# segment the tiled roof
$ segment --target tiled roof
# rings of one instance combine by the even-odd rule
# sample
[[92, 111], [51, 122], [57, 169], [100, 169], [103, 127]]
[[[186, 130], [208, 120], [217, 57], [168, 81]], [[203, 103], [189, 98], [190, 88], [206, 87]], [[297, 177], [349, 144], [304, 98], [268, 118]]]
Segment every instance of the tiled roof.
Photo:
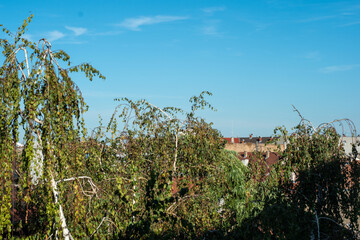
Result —
[[[267, 159], [266, 157], [267, 153], [261, 153], [249, 152], [245, 154], [245, 152], [241, 152], [238, 154], [238, 158], [241, 160], [249, 159], [249, 163], [253, 163], [261, 161], [266, 161], [267, 165], [269, 165], [269, 166], [274, 164], [278, 161], [279, 157], [280, 156], [276, 153], [272, 152], [268, 152], [269, 155]], [[259, 153], [260, 155], [260, 156], [258, 155]]]
[[[255, 144], [256, 142], [261, 143], [266, 143], [274, 139], [271, 137], [233, 137], [234, 141], [233, 143], [253, 143]], [[232, 139], [230, 136], [230, 138], [226, 137], [227, 138], [222, 138], [228, 142], [226, 143], [232, 143]]]

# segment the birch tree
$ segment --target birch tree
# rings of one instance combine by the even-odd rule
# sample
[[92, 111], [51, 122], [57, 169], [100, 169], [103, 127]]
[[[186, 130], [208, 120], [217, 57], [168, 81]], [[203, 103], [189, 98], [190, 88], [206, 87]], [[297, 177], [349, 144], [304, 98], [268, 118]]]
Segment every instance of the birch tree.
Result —
[[[5, 38], [0, 39], [4, 62], [0, 69], [0, 157], [1, 161], [0, 182], [0, 238], [8, 238], [12, 235], [13, 226], [11, 218], [11, 210], [14, 213], [16, 199], [23, 199], [21, 207], [26, 209], [25, 213], [25, 222], [19, 224], [22, 228], [34, 212], [30, 211], [34, 205], [40, 217], [42, 228], [42, 238], [51, 236], [62, 237], [67, 240], [72, 238], [68, 228], [62, 207], [61, 188], [58, 183], [65, 179], [77, 176], [68, 176], [69, 164], [69, 144], [73, 142], [79, 142], [85, 133], [84, 121], [81, 115], [86, 111], [87, 107], [79, 89], [69, 75], [72, 72], [82, 71], [90, 81], [95, 77], [104, 78], [100, 72], [87, 63], [71, 66], [70, 57], [62, 50], [54, 51], [50, 42], [45, 39], [41, 39], [36, 43], [23, 38], [27, 26], [31, 21], [32, 15], [13, 33], [1, 25]], [[25, 148], [20, 155], [15, 148], [22, 130]], [[32, 163], [40, 163], [34, 159], [37, 155], [33, 148], [36, 144], [43, 154], [43, 162], [37, 166]], [[73, 166], [79, 163], [72, 161]], [[31, 180], [36, 177], [36, 181]]]

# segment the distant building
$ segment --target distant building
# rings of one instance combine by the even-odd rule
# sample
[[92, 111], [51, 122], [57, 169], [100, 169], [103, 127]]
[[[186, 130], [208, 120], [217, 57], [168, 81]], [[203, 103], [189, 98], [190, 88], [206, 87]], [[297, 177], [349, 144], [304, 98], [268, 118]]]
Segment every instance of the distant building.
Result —
[[[352, 149], [354, 144], [356, 145], [356, 149], [359, 154], [360, 154], [360, 146], [358, 144], [360, 141], [360, 137], [350, 137], [342, 136], [340, 139], [342, 145], [344, 149], [346, 155], [350, 156], [352, 153]], [[357, 159], [360, 159], [360, 157], [358, 154]]]
[[280, 154], [268, 151], [266, 152], [261, 153], [251, 152], [242, 152], [238, 153], [237, 157], [240, 159], [245, 166], [248, 166], [249, 162], [251, 164], [258, 163], [265, 166], [267, 169], [266, 173], [269, 173], [270, 169], [271, 166], [276, 163], [279, 159], [279, 155]]
[[275, 139], [271, 137], [254, 137], [251, 133], [249, 137], [239, 137], [223, 138], [226, 142], [225, 149], [237, 152], [237, 153], [244, 152], [256, 152], [254, 151], [263, 152], [269, 151], [272, 152], [283, 151], [285, 148], [285, 144], [279, 138]]

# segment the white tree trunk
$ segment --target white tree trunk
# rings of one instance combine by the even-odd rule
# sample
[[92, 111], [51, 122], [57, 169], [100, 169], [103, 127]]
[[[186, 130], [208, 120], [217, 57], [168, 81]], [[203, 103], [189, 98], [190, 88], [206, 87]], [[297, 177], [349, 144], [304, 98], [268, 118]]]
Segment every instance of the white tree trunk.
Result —
[[[61, 204], [59, 204], [59, 213], [60, 221], [63, 233], [63, 236], [65, 240], [69, 240], [74, 239], [72, 238], [67, 226], [66, 221], [62, 208]], [[59, 194], [57, 190], [57, 185], [53, 177], [52, 177], [51, 181], [51, 185], [55, 201], [55, 204], [59, 203]]]

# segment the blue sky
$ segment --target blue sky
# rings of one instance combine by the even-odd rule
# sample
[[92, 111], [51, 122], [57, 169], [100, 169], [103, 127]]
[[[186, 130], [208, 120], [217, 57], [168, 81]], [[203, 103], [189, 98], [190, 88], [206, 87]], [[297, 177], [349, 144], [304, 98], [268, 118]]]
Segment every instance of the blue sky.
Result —
[[359, 129], [360, 121], [360, 1], [280, 1], [275, 0], [261, 1], [198, 1], [191, 0], [141, 1], [71, 1], [0, 1], [0, 23], [14, 31], [31, 12], [35, 15], [26, 36], [34, 41], [44, 37], [51, 41], [54, 49], [62, 49], [69, 53], [74, 64], [89, 62], [103, 73], [108, 79], [90, 82], [80, 75], [73, 75], [73, 79], [79, 86], [90, 108], [86, 116], [89, 129], [97, 125], [99, 113], [106, 121], [115, 108], [114, 98], [127, 97], [135, 99], [145, 98], [150, 102], [161, 107], [176, 106], [189, 109], [188, 99], [204, 90], [211, 91], [214, 95], [209, 100], [218, 111], [214, 112], [206, 111], [200, 113], [226, 136], [272, 135], [274, 127], [284, 125], [290, 128], [299, 122], [299, 117], [292, 109], [291, 104], [295, 105], [305, 117], [312, 121], [315, 125], [341, 118], [351, 118]]

